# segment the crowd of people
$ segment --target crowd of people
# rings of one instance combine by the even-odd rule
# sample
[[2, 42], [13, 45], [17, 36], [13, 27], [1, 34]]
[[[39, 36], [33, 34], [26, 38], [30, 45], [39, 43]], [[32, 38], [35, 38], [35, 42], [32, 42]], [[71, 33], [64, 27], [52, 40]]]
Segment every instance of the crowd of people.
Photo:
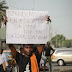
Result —
[[[12, 44], [8, 44], [8, 45], [11, 50], [13, 57], [14, 57], [19, 68], [19, 72], [39, 72], [40, 65], [40, 61], [42, 53], [43, 51], [43, 53], [46, 58], [45, 60], [44, 58], [44, 72], [45, 72], [46, 63], [48, 62], [49, 63], [49, 67], [47, 68], [49, 68], [49, 72], [52, 72], [52, 68], [51, 55], [53, 54], [54, 50], [50, 45], [50, 41], [49, 43], [48, 41], [46, 45], [42, 44], [38, 45], [36, 49], [34, 51], [34, 47], [36, 47], [32, 44], [28, 44], [22, 45], [24, 46], [20, 48], [20, 53], [16, 51], [16, 49], [14, 45]], [[0, 70], [1, 72], [5, 72], [6, 70], [7, 65], [8, 67], [8, 63], [7, 58], [5, 54], [3, 54], [3, 49], [0, 49]], [[51, 51], [52, 49], [52, 53]], [[44, 53], [45, 51], [45, 55]]]

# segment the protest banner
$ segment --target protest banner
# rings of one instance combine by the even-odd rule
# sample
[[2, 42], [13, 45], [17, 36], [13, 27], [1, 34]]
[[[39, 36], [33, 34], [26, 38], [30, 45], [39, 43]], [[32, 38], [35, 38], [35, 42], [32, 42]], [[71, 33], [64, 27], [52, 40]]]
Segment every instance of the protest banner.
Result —
[[7, 10], [6, 12], [8, 20], [7, 24], [6, 37], [6, 43], [13, 44], [44, 44], [48, 41], [49, 37], [48, 39], [49, 31], [49, 27], [47, 23], [46, 19], [48, 15], [48, 12], [46, 11], [35, 11], [21, 10]]

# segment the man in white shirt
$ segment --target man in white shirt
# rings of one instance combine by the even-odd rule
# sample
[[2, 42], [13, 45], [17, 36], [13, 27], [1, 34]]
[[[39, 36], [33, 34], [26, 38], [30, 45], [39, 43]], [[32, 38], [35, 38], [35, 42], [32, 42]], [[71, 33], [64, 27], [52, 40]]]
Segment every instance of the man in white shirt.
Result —
[[8, 64], [7, 59], [5, 54], [3, 54], [3, 49], [0, 49], [0, 72], [5, 72], [6, 70], [6, 66], [8, 66]]

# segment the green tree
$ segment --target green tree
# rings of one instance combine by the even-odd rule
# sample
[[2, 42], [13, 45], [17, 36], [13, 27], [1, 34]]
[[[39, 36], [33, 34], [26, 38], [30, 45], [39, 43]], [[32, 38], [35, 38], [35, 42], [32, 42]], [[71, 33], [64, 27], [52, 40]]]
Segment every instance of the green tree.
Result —
[[57, 34], [56, 36], [51, 39], [52, 44], [56, 47], [62, 47], [64, 43], [65, 39], [66, 38], [62, 35]]
[[64, 42], [64, 46], [69, 48], [70, 46], [71, 48], [71, 40], [65, 40]]
[[6, 5], [6, 4], [5, 0], [1, 1], [0, 2], [0, 29], [1, 27], [1, 21], [2, 23], [4, 19], [3, 15], [4, 17], [6, 13], [6, 9], [8, 9], [8, 7]]

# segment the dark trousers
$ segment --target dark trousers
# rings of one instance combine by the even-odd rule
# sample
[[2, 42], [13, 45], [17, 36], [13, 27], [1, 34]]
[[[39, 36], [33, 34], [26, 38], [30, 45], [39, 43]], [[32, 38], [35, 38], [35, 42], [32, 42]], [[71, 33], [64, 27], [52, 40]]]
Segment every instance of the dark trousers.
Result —
[[0, 65], [0, 72], [4, 72], [4, 70], [2, 65]]
[[[49, 72], [52, 72], [52, 67], [51, 56], [46, 56], [46, 59], [44, 61], [44, 72], [45, 72], [46, 63], [48, 62], [49, 63], [48, 69], [49, 67]], [[48, 58], [48, 61], [47, 60]]]

